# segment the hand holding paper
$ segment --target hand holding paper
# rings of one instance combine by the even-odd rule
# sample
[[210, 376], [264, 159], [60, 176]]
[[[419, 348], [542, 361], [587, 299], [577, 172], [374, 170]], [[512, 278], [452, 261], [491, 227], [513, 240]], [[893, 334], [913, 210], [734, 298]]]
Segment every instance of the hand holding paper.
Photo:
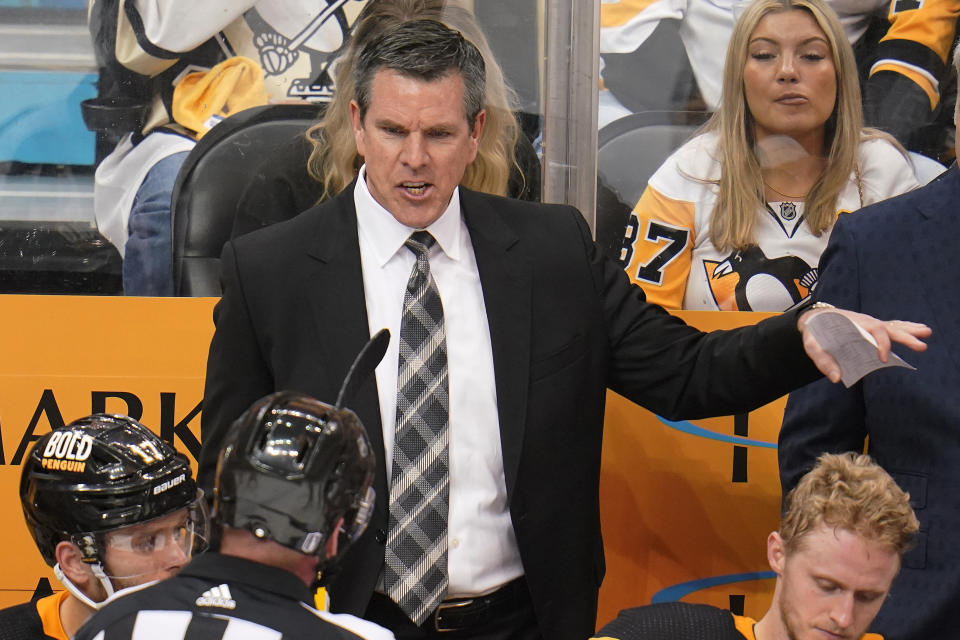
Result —
[[871, 316], [840, 309], [824, 309], [811, 311], [802, 315], [798, 323], [807, 353], [819, 370], [833, 382], [843, 381], [848, 388], [865, 375], [879, 368], [894, 366], [912, 367], [890, 351], [891, 341], [903, 344], [916, 351], [925, 350], [926, 344], [919, 339], [928, 337], [932, 332], [926, 325], [903, 321], [881, 321]]

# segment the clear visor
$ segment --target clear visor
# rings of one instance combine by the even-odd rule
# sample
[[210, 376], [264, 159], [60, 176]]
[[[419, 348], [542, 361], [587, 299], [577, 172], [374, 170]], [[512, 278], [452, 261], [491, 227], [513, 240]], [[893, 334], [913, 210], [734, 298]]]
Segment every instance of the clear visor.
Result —
[[185, 508], [144, 522], [107, 532], [102, 537], [103, 558], [107, 577], [120, 579], [141, 578], [143, 582], [166, 577], [166, 573], [174, 572], [187, 562], [193, 554], [206, 550], [209, 540], [209, 519], [202, 491], [198, 491], [198, 497]]

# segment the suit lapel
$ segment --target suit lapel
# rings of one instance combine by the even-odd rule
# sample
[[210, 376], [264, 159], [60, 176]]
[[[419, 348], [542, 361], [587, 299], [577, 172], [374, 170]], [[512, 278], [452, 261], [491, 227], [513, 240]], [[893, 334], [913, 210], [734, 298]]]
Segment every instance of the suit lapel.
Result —
[[503, 462], [508, 499], [512, 498], [517, 475], [523, 440], [529, 379], [532, 280], [531, 269], [518, 247], [519, 237], [501, 220], [501, 212], [494, 210], [491, 203], [502, 202], [483, 197], [460, 187], [462, 209], [476, 257], [491, 337]]
[[920, 213], [918, 239], [914, 246], [914, 254], [917, 265], [918, 285], [924, 293], [935, 318], [936, 334], [934, 338], [942, 341], [949, 350], [955, 364], [960, 368], [960, 262], [957, 258], [957, 247], [960, 240], [960, 170], [955, 164], [928, 187], [928, 195], [918, 207]]
[[[352, 183], [326, 205], [323, 215], [318, 216], [317, 236], [308, 250], [308, 265], [304, 281], [294, 285], [304, 288], [314, 325], [317, 329], [321, 354], [320, 367], [324, 363], [331, 363], [338, 375], [333, 377], [339, 385], [356, 356], [369, 339], [369, 332], [359, 247]], [[375, 380], [372, 375], [346, 407], [355, 411], [362, 420], [379, 462], [378, 485], [385, 482], [384, 449], [378, 397]], [[374, 487], [379, 495], [386, 495], [384, 485]], [[336, 397], [331, 397], [326, 401], [333, 402]]]

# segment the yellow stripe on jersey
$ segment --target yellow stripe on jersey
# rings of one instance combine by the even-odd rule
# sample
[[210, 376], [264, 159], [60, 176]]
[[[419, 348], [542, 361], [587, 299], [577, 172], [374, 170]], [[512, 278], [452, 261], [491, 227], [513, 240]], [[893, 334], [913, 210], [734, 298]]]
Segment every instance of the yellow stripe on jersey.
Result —
[[631, 281], [642, 287], [649, 301], [670, 309], [681, 309], [690, 271], [696, 231], [694, 227], [695, 213], [694, 202], [671, 199], [649, 185], [644, 191], [631, 216], [621, 257], [626, 265], [626, 270]]
[[651, 5], [656, 3], [659, 0], [619, 0], [615, 1], [609, 1], [601, 3], [601, 28], [619, 27], [624, 25], [634, 18]]
[[885, 63], [876, 65], [871, 71], [871, 75], [876, 72], [886, 70], [895, 72], [907, 77], [920, 87], [927, 95], [930, 102], [930, 106], [931, 110], [935, 109], [939, 101], [940, 96], [938, 91], [931, 83], [928, 77], [908, 67], [892, 62]]
[[736, 629], [748, 640], [755, 640], [754, 627], [756, 621], [751, 618], [743, 616], [733, 615]]
[[[926, 47], [936, 53], [945, 64], [954, 38], [955, 28], [958, 16], [960, 16], [960, 5], [954, 0], [924, 0], [919, 7], [897, 11], [900, 4], [897, 0], [891, 0], [888, 18], [892, 24], [880, 42], [882, 43], [893, 40], [903, 40], [917, 43]], [[910, 3], [904, 6], [915, 6]]]
[[69, 595], [68, 591], [64, 590], [36, 601], [37, 610], [43, 626], [43, 632], [48, 636], [57, 640], [70, 640], [63, 628], [60, 616], [60, 607], [62, 603]]

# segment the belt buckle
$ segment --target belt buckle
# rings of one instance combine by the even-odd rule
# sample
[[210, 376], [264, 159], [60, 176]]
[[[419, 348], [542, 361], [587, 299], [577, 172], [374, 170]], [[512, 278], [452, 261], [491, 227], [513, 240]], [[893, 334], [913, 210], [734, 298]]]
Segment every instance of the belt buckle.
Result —
[[458, 630], [456, 627], [445, 628], [441, 628], [440, 617], [443, 611], [449, 609], [456, 609], [468, 606], [474, 603], [476, 599], [464, 599], [466, 600], [451, 602], [440, 602], [433, 615], [434, 627], [436, 632], [446, 632]]

